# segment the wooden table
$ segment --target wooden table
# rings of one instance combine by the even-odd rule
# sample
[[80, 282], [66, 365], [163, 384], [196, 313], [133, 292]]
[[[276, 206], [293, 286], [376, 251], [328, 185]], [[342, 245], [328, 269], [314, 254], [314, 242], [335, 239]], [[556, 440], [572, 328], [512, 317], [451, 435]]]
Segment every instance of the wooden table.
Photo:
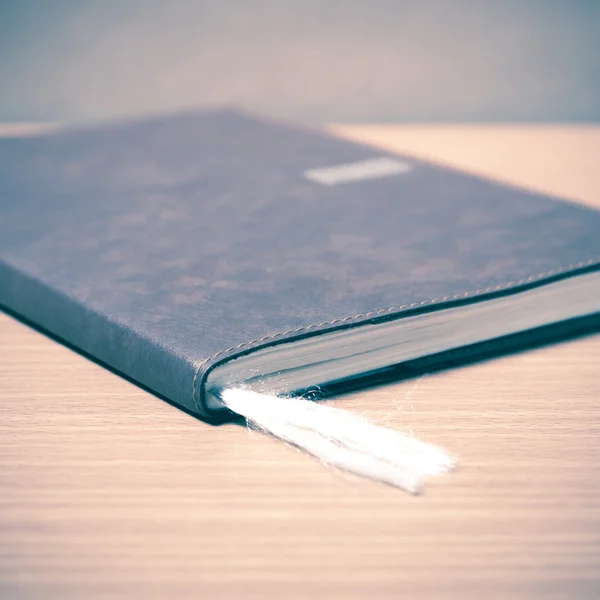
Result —
[[[233, 424], [217, 428], [202, 423], [6, 315], [0, 315], [0, 598], [349, 598], [600, 598], [600, 335], [593, 336], [340, 398], [336, 403], [444, 446], [461, 457], [459, 471], [430, 483], [423, 496], [413, 497], [388, 487], [335, 472], [283, 444]], [[505, 180], [600, 206], [600, 127], [412, 126], [334, 127], [340, 134], [436, 159]]]

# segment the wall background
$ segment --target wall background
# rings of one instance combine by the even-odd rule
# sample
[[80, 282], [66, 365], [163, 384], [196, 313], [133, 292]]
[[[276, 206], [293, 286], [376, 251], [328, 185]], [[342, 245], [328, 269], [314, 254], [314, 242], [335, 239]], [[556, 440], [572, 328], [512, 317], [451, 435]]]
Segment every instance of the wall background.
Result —
[[226, 103], [273, 114], [310, 121], [600, 121], [600, 0], [407, 0], [170, 0], [0, 0], [0, 121], [62, 120], [92, 119]]

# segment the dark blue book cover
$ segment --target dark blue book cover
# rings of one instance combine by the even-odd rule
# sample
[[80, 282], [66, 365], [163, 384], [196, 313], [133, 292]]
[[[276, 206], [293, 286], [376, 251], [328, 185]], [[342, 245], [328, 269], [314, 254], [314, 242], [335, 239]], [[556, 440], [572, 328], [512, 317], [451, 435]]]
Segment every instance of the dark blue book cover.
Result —
[[487, 302], [499, 296], [516, 297], [526, 291], [600, 269], [600, 213], [591, 209], [407, 157], [352, 143], [318, 132], [277, 124], [228, 111], [216, 111], [60, 131], [34, 138], [0, 140], [0, 305], [188, 410], [210, 418], [205, 402], [206, 377], [216, 366], [267, 347], [379, 322], [392, 323], [416, 313]]

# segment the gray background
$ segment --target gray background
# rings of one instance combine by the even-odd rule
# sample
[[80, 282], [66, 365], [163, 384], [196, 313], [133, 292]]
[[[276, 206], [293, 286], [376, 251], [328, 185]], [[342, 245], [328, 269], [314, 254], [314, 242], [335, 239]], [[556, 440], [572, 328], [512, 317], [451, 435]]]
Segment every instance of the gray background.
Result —
[[0, 120], [81, 120], [219, 104], [234, 104], [273, 114], [309, 121], [599, 121], [600, 113], [600, 0], [397, 1], [387, 0], [265, 0], [176, 1], [0, 0]]

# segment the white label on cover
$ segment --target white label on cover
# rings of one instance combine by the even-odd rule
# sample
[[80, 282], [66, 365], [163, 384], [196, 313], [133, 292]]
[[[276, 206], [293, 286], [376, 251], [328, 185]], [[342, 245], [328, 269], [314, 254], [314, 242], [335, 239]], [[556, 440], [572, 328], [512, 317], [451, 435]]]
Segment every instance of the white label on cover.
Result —
[[334, 185], [384, 177], [406, 173], [412, 170], [412, 166], [404, 161], [389, 157], [378, 157], [361, 161], [336, 165], [328, 167], [309, 169], [304, 172], [304, 176], [310, 180], [325, 185]]

